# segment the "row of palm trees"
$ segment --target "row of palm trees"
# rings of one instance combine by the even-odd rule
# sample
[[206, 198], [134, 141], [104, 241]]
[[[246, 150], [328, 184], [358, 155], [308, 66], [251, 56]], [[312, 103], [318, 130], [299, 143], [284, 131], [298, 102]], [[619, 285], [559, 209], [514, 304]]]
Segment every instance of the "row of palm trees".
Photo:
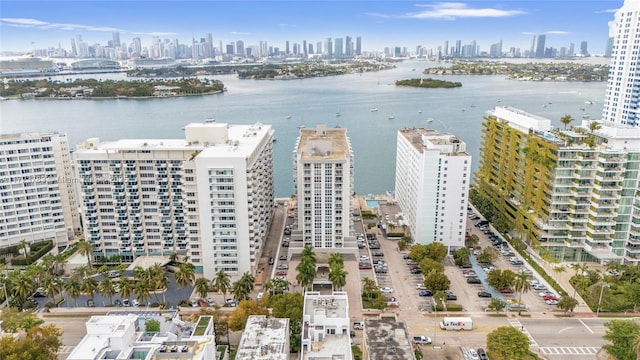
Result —
[[312, 285], [317, 273], [317, 267], [316, 269], [317, 260], [315, 254], [313, 250], [310, 246], [305, 246], [301, 254], [301, 260], [296, 269], [298, 273], [296, 277], [296, 280], [300, 286], [302, 286], [305, 292]]
[[[255, 285], [255, 277], [248, 272], [245, 272], [238, 281], [232, 283], [229, 275], [223, 270], [219, 270], [211, 281], [203, 277], [195, 280], [195, 291], [201, 298], [205, 298], [212, 289], [222, 293], [225, 299], [228, 292], [233, 295], [235, 299], [239, 301], [246, 299], [253, 290]], [[178, 276], [176, 273], [176, 283], [178, 280]]]
[[329, 256], [328, 262], [330, 270], [329, 274], [329, 278], [335, 291], [336, 289], [341, 290], [346, 284], [346, 277], [349, 273], [344, 270], [344, 263], [342, 255], [338, 253], [334, 253]]

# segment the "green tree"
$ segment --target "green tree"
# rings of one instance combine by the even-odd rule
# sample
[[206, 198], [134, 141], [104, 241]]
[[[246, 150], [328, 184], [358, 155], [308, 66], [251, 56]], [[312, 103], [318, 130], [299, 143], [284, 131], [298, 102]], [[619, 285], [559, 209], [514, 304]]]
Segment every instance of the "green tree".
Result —
[[213, 286], [219, 291], [223, 294], [223, 298], [226, 298], [226, 294], [231, 288], [231, 283], [230, 276], [222, 269], [215, 274], [215, 278], [213, 280]]
[[496, 298], [492, 298], [490, 302], [487, 307], [487, 310], [493, 311], [497, 311], [496, 312], [497, 315], [500, 311], [504, 310], [507, 305], [508, 304], [504, 301], [500, 299]]
[[426, 288], [432, 291], [445, 290], [449, 289], [450, 284], [450, 280], [448, 278], [444, 273], [435, 271], [431, 271], [426, 275], [424, 280], [424, 284]]
[[110, 304], [114, 304], [112, 298], [116, 293], [115, 289], [114, 282], [112, 279], [107, 276], [103, 276], [103, 277], [98, 286], [98, 292], [103, 296], [105, 296], [109, 298], [110, 302]]
[[271, 279], [264, 284], [264, 289], [271, 295], [280, 294], [284, 293], [289, 289], [290, 283], [290, 282], [284, 279], [274, 278], [275, 279]]
[[634, 343], [640, 334], [640, 324], [627, 320], [615, 320], [605, 323], [607, 330], [603, 338], [611, 343], [602, 346], [607, 352], [617, 360], [636, 360], [637, 358], [636, 354], [633, 348]]
[[564, 129], [566, 130], [568, 125], [574, 120], [572, 116], [568, 114], [566, 114], [560, 118], [560, 122], [564, 125]]
[[[519, 293], [519, 302], [521, 305], [522, 301], [522, 295], [527, 292], [531, 289], [531, 285], [528, 281], [528, 275], [525, 273], [517, 273], [514, 280], [514, 285], [515, 291]], [[518, 307], [518, 313], [521, 314], [521, 307]]]
[[508, 289], [512, 287], [515, 282], [516, 274], [512, 271], [507, 269], [507, 270], [494, 269], [489, 272], [487, 276], [487, 281], [489, 285], [498, 290]]
[[181, 287], [184, 288], [188, 286], [192, 285], [195, 278], [195, 268], [193, 264], [188, 263], [184, 263], [179, 265], [178, 269], [175, 274], [176, 283]]
[[14, 307], [9, 307], [0, 312], [0, 320], [2, 323], [2, 330], [9, 333], [14, 333], [20, 330], [28, 331], [28, 330], [45, 322], [32, 314], [34, 313], [21, 311], [21, 310]]
[[344, 266], [344, 260], [341, 254], [339, 253], [333, 253], [329, 255], [328, 263], [330, 268], [338, 264], [342, 267]]
[[329, 278], [332, 284], [334, 290], [341, 290], [346, 284], [346, 278], [348, 274], [343, 268], [343, 266], [339, 263], [334, 263], [334, 265], [330, 267]]
[[55, 296], [61, 293], [63, 288], [64, 282], [58, 277], [49, 276], [44, 280], [43, 285], [46, 295], [53, 301], [55, 300]]
[[272, 316], [278, 318], [289, 318], [291, 351], [296, 352], [300, 350], [301, 342], [301, 328], [304, 299], [303, 295], [300, 292], [275, 295], [269, 298], [269, 303], [272, 310]]
[[85, 240], [81, 240], [83, 241], [80, 241], [76, 244], [76, 248], [79, 254], [87, 257], [87, 263], [90, 268], [92, 267], [93, 249], [93, 245]]
[[316, 257], [312, 247], [307, 245], [307, 247], [306, 245], [301, 253], [301, 258], [310, 260], [315, 266], [316, 262]]
[[93, 298], [94, 297], [94, 293], [98, 290], [98, 283], [96, 279], [92, 277], [86, 277], [82, 282], [82, 293], [86, 294], [89, 298]]
[[633, 349], [639, 359], [640, 357], [640, 335], [638, 335], [635, 339], [633, 343]]
[[141, 281], [136, 281], [133, 290], [139, 303], [142, 305], [147, 304], [149, 299], [150, 299], [151, 293], [151, 285], [149, 282]]
[[529, 355], [529, 339], [523, 332], [511, 326], [504, 326], [496, 329], [487, 335], [487, 350], [491, 359], [500, 360], [521, 360], [526, 359]]
[[152, 319], [150, 319], [145, 321], [145, 331], [149, 333], [158, 333], [160, 330], [160, 323], [158, 320]]
[[248, 294], [252, 291], [254, 287], [255, 279], [252, 275], [247, 272], [245, 272], [241, 278], [233, 284], [231, 291], [233, 294], [235, 299], [239, 301], [247, 299]]
[[419, 262], [426, 257], [434, 260], [438, 262], [442, 262], [447, 254], [447, 248], [440, 243], [432, 243], [425, 245], [417, 244], [413, 246], [410, 251], [409, 256], [413, 261]]
[[372, 299], [374, 295], [373, 291], [377, 290], [376, 284], [374, 280], [370, 278], [366, 277], [365, 276], [362, 280], [363, 285], [362, 290], [363, 288], [363, 296], [364, 296], [368, 299]]
[[442, 263], [427, 257], [425, 257], [420, 261], [418, 265], [423, 274], [427, 274], [431, 272], [432, 271], [440, 272], [444, 272], [444, 267]]
[[128, 299], [131, 295], [133, 292], [134, 287], [135, 283], [129, 278], [123, 277], [118, 282], [119, 291], [120, 295], [123, 299]]
[[312, 261], [312, 259], [303, 257], [301, 261], [296, 268], [298, 273], [296, 276], [296, 280], [305, 290], [308, 290], [308, 287], [312, 285], [316, 275], [316, 266], [315, 261]]
[[569, 312], [573, 312], [573, 311], [578, 304], [578, 302], [575, 298], [567, 296], [562, 296], [558, 301], [558, 305], [557, 303], [558, 308], [562, 309], [565, 313]]
[[469, 249], [465, 247], [464, 247], [455, 251], [453, 256], [455, 264], [458, 266], [460, 266], [464, 264], [469, 263], [469, 259], [471, 254]]
[[195, 289], [198, 294], [201, 298], [206, 298], [207, 294], [209, 290], [209, 281], [205, 278], [198, 278], [195, 282]]
[[60, 338], [63, 332], [54, 325], [50, 325], [39, 326], [31, 328], [27, 332], [25, 337], [19, 338], [11, 336], [6, 336], [0, 337], [0, 359], [7, 360], [46, 360], [58, 358], [57, 353], [62, 345]]
[[251, 300], [242, 300], [237, 307], [230, 316], [228, 320], [229, 329], [233, 331], [237, 331], [244, 330], [247, 320], [250, 315], [269, 315], [268, 309], [258, 302]]
[[78, 307], [78, 301], [77, 303], [78, 298], [82, 292], [82, 283], [77, 279], [73, 277], [72, 277], [65, 283], [64, 287], [64, 291], [65, 290], [67, 294], [73, 298], [75, 302], [75, 307]]
[[486, 247], [478, 254], [477, 259], [479, 262], [492, 263], [498, 259], [499, 258], [499, 254], [497, 250], [493, 247]]

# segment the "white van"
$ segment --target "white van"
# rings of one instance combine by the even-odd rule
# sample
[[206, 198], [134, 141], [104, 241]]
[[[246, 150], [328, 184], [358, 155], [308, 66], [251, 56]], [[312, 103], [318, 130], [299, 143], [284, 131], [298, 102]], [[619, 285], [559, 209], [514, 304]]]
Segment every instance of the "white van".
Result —
[[440, 323], [440, 328], [443, 330], [473, 330], [473, 320], [469, 317], [445, 317]]

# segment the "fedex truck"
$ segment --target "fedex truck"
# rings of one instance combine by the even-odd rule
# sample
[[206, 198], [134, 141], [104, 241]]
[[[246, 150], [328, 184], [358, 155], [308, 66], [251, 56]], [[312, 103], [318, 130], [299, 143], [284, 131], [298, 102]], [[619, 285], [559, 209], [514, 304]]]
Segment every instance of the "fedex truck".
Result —
[[440, 323], [440, 328], [443, 330], [473, 330], [473, 320], [469, 317], [445, 317]]

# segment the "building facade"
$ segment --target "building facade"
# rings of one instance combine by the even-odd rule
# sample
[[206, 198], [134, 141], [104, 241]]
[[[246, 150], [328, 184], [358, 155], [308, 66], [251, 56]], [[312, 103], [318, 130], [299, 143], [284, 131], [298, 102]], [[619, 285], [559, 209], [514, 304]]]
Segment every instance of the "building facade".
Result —
[[531, 245], [540, 246], [547, 254], [561, 261], [613, 261], [633, 263], [640, 263], [640, 129], [627, 126], [593, 126], [591, 121], [585, 121], [577, 129], [562, 131], [551, 127], [550, 120], [508, 107], [497, 107], [490, 115], [485, 117], [480, 166], [475, 180], [480, 200], [493, 208], [498, 216], [492, 222], [511, 231]]
[[139, 256], [156, 255], [187, 254], [198, 272], [209, 278], [222, 269], [235, 279], [247, 271], [252, 272], [260, 253], [270, 220], [274, 201], [272, 144], [274, 132], [269, 124], [237, 125], [209, 122], [186, 125], [184, 139], [141, 139], [101, 142], [97, 139], [89, 139], [82, 143], [74, 154], [78, 176], [83, 180], [80, 187], [86, 239], [94, 244], [94, 257], [119, 257], [127, 263]]
[[30, 243], [52, 240], [54, 245], [58, 247], [66, 246], [82, 232], [75, 191], [75, 179], [72, 171], [70, 150], [66, 134], [55, 133], [24, 133], [0, 135], [0, 196], [2, 203], [0, 210], [0, 248], [19, 244], [23, 240]]
[[466, 152], [466, 144], [452, 134], [441, 134], [436, 131], [422, 128], [405, 128], [398, 131], [397, 144], [395, 188], [395, 195], [413, 239], [416, 243], [427, 244], [438, 241], [449, 248], [464, 247], [465, 242], [468, 196], [470, 185], [471, 155]]
[[318, 124], [315, 129], [301, 129], [295, 146], [293, 166], [294, 178], [294, 191], [297, 201], [297, 210], [298, 228], [302, 233], [304, 244], [317, 249], [327, 249], [340, 248], [344, 246], [345, 238], [351, 235], [350, 217], [351, 207], [351, 196], [353, 192], [353, 154], [346, 129], [342, 128], [327, 129], [324, 124]]
[[625, 124], [635, 126], [640, 126], [639, 114], [640, 110], [640, 96], [638, 89], [640, 82], [636, 74], [640, 71], [639, 56], [637, 48], [640, 37], [640, 2], [632, 0], [625, 0], [624, 5], [616, 12], [614, 21], [611, 22], [610, 35], [613, 39], [613, 43], [611, 51], [611, 60], [602, 118], [606, 122], [614, 124]]

